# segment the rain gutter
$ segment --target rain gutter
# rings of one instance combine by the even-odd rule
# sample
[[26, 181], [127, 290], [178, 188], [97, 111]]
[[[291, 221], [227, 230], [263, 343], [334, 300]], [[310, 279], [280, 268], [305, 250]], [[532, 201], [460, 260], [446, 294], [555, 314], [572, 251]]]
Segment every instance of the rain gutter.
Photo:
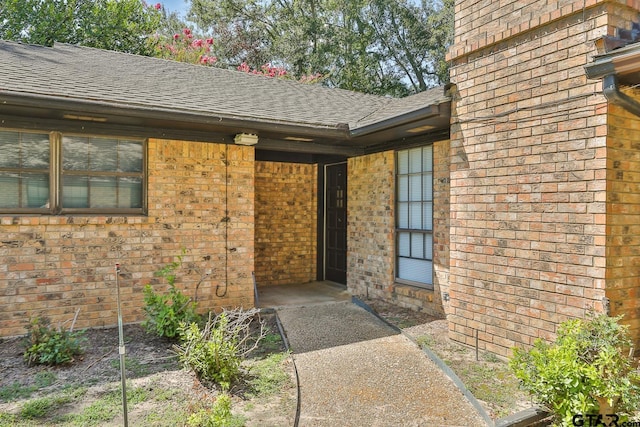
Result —
[[440, 103], [435, 105], [431, 105], [402, 115], [391, 117], [387, 119], [354, 129], [349, 132], [350, 138], [355, 138], [368, 135], [397, 127], [421, 120], [437, 117], [441, 115]]
[[621, 92], [619, 88], [617, 76], [616, 74], [609, 74], [604, 77], [603, 82], [603, 93], [607, 100], [622, 107], [636, 116], [640, 117], [640, 102], [629, 96]]
[[595, 57], [593, 63], [584, 66], [587, 78], [592, 79], [603, 79], [603, 93], [607, 100], [612, 103], [620, 106], [635, 115], [640, 117], [640, 102], [633, 98], [621, 92], [619, 84], [619, 76], [640, 71], [640, 46], [637, 42], [629, 45]]
[[79, 100], [39, 94], [7, 92], [0, 89], [0, 108], [8, 105], [42, 109], [53, 109], [61, 111], [81, 111], [86, 115], [105, 115], [113, 117], [121, 117], [169, 121], [223, 127], [257, 132], [264, 131], [284, 133], [305, 136], [331, 138], [344, 140], [349, 139], [349, 128], [347, 124], [339, 123], [335, 125], [302, 124], [237, 116], [224, 115], [199, 111], [177, 110], [140, 105], [122, 104], [93, 100]]

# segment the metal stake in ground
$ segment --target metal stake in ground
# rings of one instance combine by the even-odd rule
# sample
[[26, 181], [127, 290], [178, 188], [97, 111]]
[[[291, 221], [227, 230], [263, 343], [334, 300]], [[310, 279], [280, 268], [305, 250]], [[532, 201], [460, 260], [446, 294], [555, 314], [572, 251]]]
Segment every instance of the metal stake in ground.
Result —
[[117, 299], [118, 325], [119, 335], [119, 352], [120, 360], [121, 382], [122, 395], [123, 415], [124, 426], [128, 427], [127, 403], [126, 390], [125, 354], [125, 348], [123, 334], [123, 326], [121, 309], [120, 296], [119, 276], [120, 270], [120, 264], [115, 264], [116, 277]]

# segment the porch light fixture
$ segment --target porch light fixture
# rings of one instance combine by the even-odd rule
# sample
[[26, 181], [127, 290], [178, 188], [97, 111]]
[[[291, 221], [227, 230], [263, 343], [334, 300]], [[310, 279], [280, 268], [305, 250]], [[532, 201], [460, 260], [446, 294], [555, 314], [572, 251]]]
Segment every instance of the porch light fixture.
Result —
[[256, 134], [252, 134], [240, 133], [235, 136], [234, 140], [235, 144], [239, 145], [250, 146], [256, 145], [258, 142], [258, 137]]

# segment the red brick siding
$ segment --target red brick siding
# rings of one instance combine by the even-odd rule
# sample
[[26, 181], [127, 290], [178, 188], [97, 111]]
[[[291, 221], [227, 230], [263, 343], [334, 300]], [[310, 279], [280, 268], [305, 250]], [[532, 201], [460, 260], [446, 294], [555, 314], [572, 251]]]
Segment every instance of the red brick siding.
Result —
[[385, 298], [391, 293], [394, 279], [394, 234], [395, 189], [394, 185], [395, 155], [393, 151], [378, 153], [349, 159], [347, 168], [348, 178], [348, 223], [347, 286], [354, 295]]
[[[135, 322], [143, 319], [142, 287], [151, 282], [158, 291], [164, 287], [153, 273], [176, 257], [185, 247], [184, 269], [179, 272], [177, 283], [190, 295], [194, 295], [197, 283], [210, 269], [211, 275], [204, 278], [198, 287], [198, 299], [202, 310], [225, 306], [253, 306], [252, 278], [254, 245], [254, 155], [253, 148], [200, 143], [151, 139], [148, 144], [148, 216], [0, 216], [0, 307], [0, 336], [22, 334], [30, 316], [47, 315], [56, 323], [70, 320], [78, 307], [80, 312], [76, 326], [80, 328], [113, 325], [117, 322], [114, 265], [119, 262], [123, 271], [120, 279], [124, 322]], [[224, 211], [228, 194], [228, 214]]]
[[449, 214], [448, 202], [449, 196], [449, 141], [442, 141], [434, 143], [434, 290], [427, 289], [395, 283], [395, 150], [349, 159], [348, 168], [348, 271], [347, 283], [349, 289], [354, 295], [382, 299], [409, 308], [438, 316], [443, 314], [440, 288], [445, 287], [448, 280], [448, 262], [449, 240], [448, 234]]
[[[607, 228], [606, 251], [607, 255], [606, 270], [606, 294], [610, 301], [611, 315], [625, 314], [622, 322], [629, 325], [636, 341], [636, 348], [640, 348], [640, 135], [640, 119], [617, 105], [612, 104], [609, 108], [607, 146]], [[640, 101], [640, 91], [629, 89], [624, 92]]]
[[[565, 27], [567, 17], [571, 17], [577, 22], [600, 15], [613, 26], [609, 28], [600, 27], [601, 21], [595, 24], [606, 32], [598, 35], [615, 35], [614, 27], [625, 27], [634, 11], [640, 9], [640, 0], [621, 1], [601, 0], [538, 0], [534, 1], [502, 0], [479, 3], [475, 0], [456, 0], [455, 5], [455, 24], [454, 43], [449, 52], [448, 59], [455, 59], [468, 54], [475, 53], [485, 48], [493, 46], [511, 38], [526, 33], [533, 37], [538, 37], [533, 30], [543, 27], [547, 29], [556, 25], [560, 28]], [[623, 18], [617, 22], [602, 14], [605, 9]]]
[[[602, 311], [605, 285], [607, 154], [607, 115], [600, 92], [601, 82], [587, 80], [583, 68], [595, 52], [594, 40], [601, 35], [615, 33], [610, 24], [630, 26], [628, 22], [638, 14], [622, 5], [603, 4], [586, 10], [576, 10], [574, 2], [489, 2], [461, 1], [456, 3], [457, 44], [452, 50], [451, 80], [458, 88], [452, 121], [451, 160], [451, 206], [450, 335], [456, 340], [472, 344], [478, 329], [481, 348], [507, 356], [513, 345], [530, 345], [536, 337], [553, 338], [557, 324], [570, 317], [582, 317], [590, 307]], [[510, 6], [515, 11], [490, 22], [468, 18], [503, 13], [501, 6]]]
[[316, 280], [317, 250], [317, 165], [270, 162], [256, 162], [256, 223], [255, 228], [256, 250], [255, 273], [258, 286], [303, 283]]
[[433, 146], [434, 169], [433, 188], [434, 207], [433, 214], [433, 223], [434, 227], [433, 234], [434, 298], [435, 302], [432, 309], [433, 314], [440, 315], [449, 310], [449, 302], [441, 298], [443, 293], [449, 294], [450, 239], [450, 140], [435, 142]]

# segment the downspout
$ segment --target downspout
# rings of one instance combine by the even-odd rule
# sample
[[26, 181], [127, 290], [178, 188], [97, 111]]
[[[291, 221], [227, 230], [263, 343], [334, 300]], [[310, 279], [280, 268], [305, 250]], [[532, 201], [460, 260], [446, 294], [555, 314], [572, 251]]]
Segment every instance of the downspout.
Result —
[[625, 94], [620, 92], [616, 74], [607, 74], [603, 80], [603, 93], [607, 100], [622, 107], [636, 116], [640, 117], [640, 102]]

